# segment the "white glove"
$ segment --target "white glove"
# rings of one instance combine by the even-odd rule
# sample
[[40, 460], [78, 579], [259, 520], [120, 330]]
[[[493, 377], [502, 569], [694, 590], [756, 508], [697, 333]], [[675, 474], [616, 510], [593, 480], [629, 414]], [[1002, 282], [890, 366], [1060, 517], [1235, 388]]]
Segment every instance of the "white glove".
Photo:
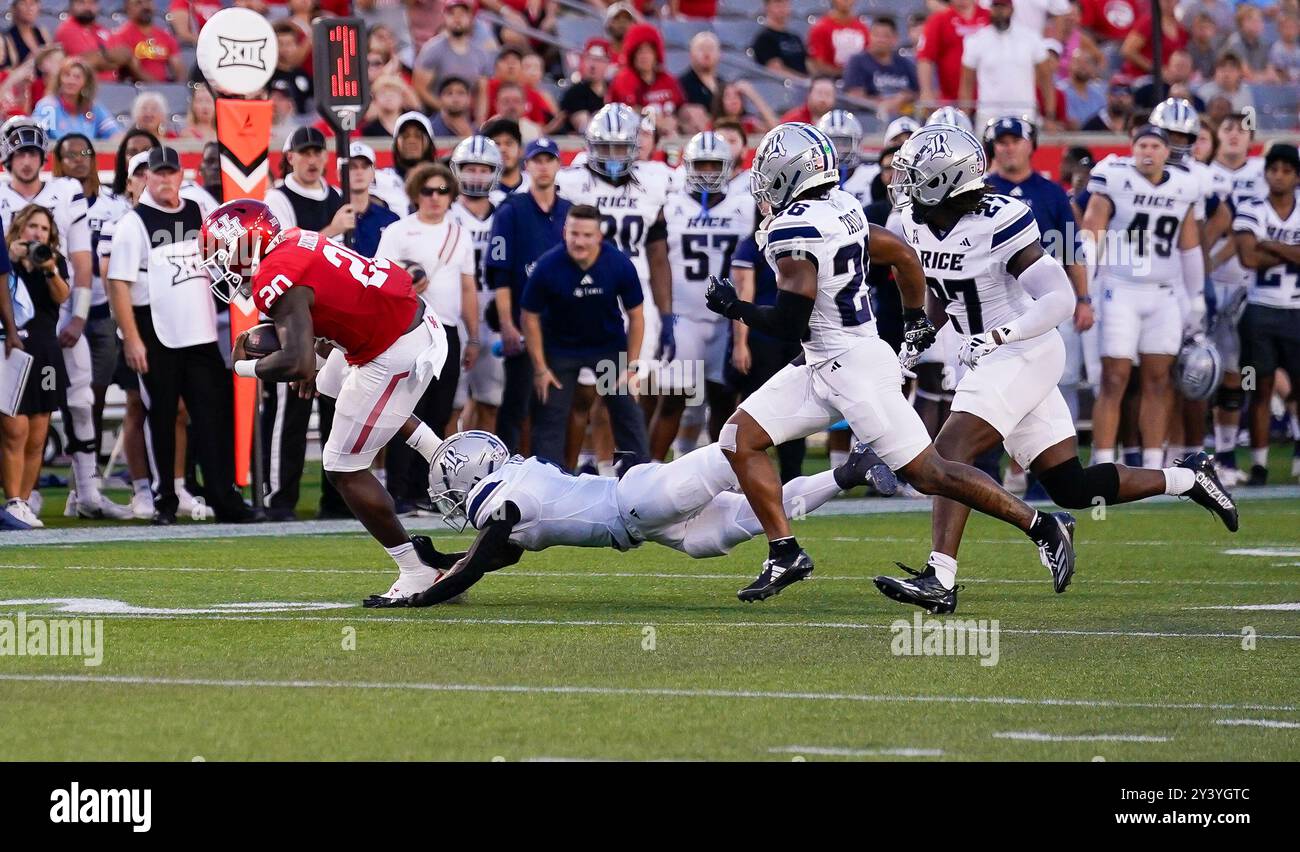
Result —
[[1000, 345], [993, 339], [992, 332], [971, 335], [963, 343], [958, 354], [959, 362], [969, 368], [974, 368], [984, 356], [996, 349]]
[[1205, 331], [1205, 318], [1207, 311], [1206, 301], [1203, 295], [1198, 295], [1189, 299], [1186, 311], [1183, 317], [1183, 324], [1184, 338]]
[[905, 341], [899, 351], [899, 362], [904, 372], [912, 372], [921, 357], [922, 351], [916, 349]]

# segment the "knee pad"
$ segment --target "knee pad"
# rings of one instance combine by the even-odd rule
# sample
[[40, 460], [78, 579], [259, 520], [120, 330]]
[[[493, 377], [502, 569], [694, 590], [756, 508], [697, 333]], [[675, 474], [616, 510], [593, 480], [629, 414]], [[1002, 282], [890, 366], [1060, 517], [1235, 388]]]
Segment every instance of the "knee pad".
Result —
[[721, 450], [725, 452], [732, 453], [736, 452], [738, 428], [737, 424], [731, 423], [724, 424], [719, 434], [718, 444]]
[[1118, 497], [1119, 477], [1116, 465], [1109, 463], [1093, 465], [1084, 469], [1077, 458], [1073, 458], [1037, 475], [1040, 481], [1054, 502], [1063, 508], [1072, 509], [1089, 509], [1098, 496], [1107, 504], [1114, 504]]
[[1238, 411], [1242, 409], [1245, 403], [1246, 393], [1242, 388], [1236, 388], [1220, 387], [1217, 392], [1215, 402], [1218, 407], [1228, 411]]

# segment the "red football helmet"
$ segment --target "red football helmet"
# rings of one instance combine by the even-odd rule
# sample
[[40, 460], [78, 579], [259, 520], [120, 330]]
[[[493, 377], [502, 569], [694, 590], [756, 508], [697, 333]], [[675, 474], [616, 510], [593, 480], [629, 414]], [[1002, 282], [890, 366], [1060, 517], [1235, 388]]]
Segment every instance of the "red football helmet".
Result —
[[280, 240], [284, 233], [277, 218], [265, 203], [249, 199], [239, 199], [222, 204], [205, 217], [200, 233], [200, 242], [204, 267], [208, 268], [213, 278], [212, 289], [217, 298], [228, 303], [234, 293], [248, 298], [251, 294], [251, 282], [261, 260]]

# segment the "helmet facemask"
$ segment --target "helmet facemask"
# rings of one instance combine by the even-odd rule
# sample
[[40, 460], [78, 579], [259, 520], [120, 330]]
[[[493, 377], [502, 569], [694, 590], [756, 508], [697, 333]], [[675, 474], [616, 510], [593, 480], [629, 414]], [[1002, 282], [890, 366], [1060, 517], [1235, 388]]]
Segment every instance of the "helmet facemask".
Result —
[[628, 175], [637, 155], [637, 146], [636, 142], [610, 141], [589, 142], [587, 147], [588, 155], [588, 164], [592, 171], [614, 180], [622, 179]]

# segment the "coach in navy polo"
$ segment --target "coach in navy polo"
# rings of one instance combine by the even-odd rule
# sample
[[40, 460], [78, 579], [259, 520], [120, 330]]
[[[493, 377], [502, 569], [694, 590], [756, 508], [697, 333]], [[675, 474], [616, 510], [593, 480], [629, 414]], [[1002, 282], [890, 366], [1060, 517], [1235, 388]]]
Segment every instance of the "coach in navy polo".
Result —
[[[540, 256], [523, 291], [521, 306], [525, 340], [534, 366], [535, 398], [532, 426], [532, 455], [564, 465], [568, 421], [580, 370], [586, 366], [597, 373], [597, 387], [609, 411], [617, 449], [631, 452], [638, 462], [647, 458], [648, 447], [644, 418], [627, 384], [636, 369], [628, 353], [639, 353], [644, 330], [642, 286], [634, 265], [615, 245], [602, 239], [600, 214], [593, 205], [577, 205], [567, 212], [562, 244]], [[622, 314], [627, 313], [626, 331]]]
[[[505, 378], [502, 402], [498, 412], [496, 433], [512, 451], [519, 451], [522, 426], [529, 413], [533, 376], [532, 364], [520, 329], [520, 302], [524, 287], [534, 264], [543, 253], [562, 242], [564, 222], [571, 203], [557, 196], [554, 181], [560, 165], [558, 148], [553, 140], [541, 136], [529, 144], [525, 151], [525, 167], [530, 179], [529, 191], [509, 194], [496, 211], [485, 259], [487, 282], [496, 291], [495, 312], [503, 345]], [[489, 325], [493, 314], [489, 309]]]

